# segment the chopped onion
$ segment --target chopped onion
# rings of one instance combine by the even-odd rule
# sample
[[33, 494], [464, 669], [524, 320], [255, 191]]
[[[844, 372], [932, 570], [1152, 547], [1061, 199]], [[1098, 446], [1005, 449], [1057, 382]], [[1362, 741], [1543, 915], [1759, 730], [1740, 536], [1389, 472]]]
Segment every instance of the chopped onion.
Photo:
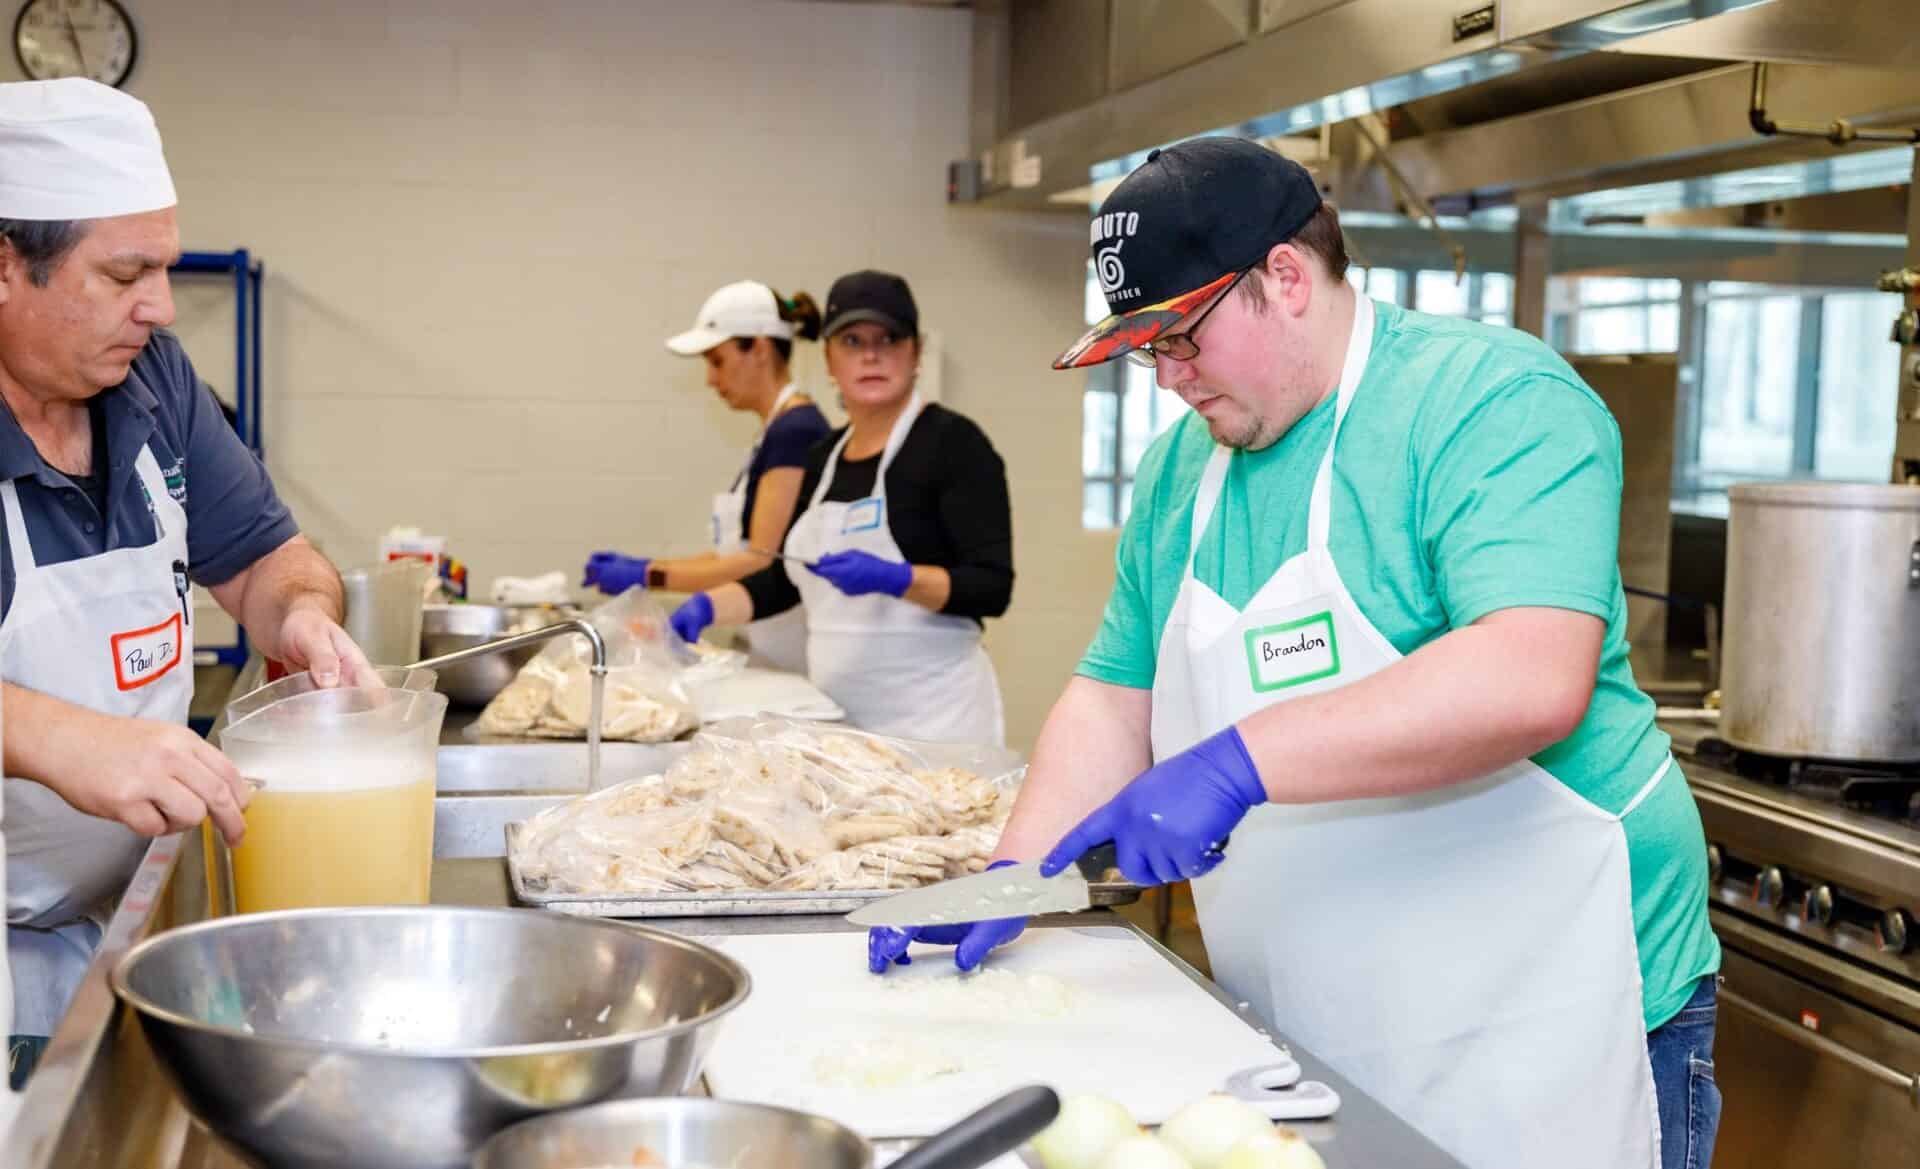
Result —
[[1098, 1169], [1109, 1150], [1124, 1139], [1139, 1135], [1140, 1131], [1125, 1107], [1110, 1099], [1089, 1094], [1067, 1097], [1053, 1123], [1031, 1142], [1046, 1169]]
[[1129, 1137], [1113, 1145], [1096, 1169], [1192, 1169], [1187, 1160], [1177, 1151], [1159, 1138], [1142, 1134]]
[[1325, 1169], [1324, 1161], [1306, 1140], [1292, 1129], [1280, 1128], [1244, 1138], [1231, 1149], [1220, 1163], [1219, 1169]]
[[1216, 1093], [1201, 1098], [1182, 1107], [1159, 1128], [1159, 1138], [1181, 1154], [1193, 1169], [1219, 1169], [1229, 1150], [1244, 1139], [1273, 1132], [1273, 1123], [1269, 1118], [1245, 1102], [1232, 1096]]

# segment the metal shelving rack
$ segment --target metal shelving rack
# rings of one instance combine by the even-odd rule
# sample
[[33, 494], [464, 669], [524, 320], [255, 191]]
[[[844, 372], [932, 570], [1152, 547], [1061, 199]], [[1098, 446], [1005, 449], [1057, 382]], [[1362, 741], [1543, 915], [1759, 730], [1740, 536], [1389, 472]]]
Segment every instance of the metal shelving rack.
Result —
[[[170, 275], [228, 277], [232, 282], [235, 310], [234, 402], [237, 431], [247, 446], [258, 455], [263, 455], [261, 379], [262, 363], [262, 290], [265, 266], [241, 247], [231, 252], [184, 252], [170, 270]], [[233, 644], [196, 646], [194, 665], [224, 665], [239, 669], [245, 665], [249, 652], [244, 630], [240, 630]], [[191, 725], [206, 720], [189, 719]], [[208, 728], [196, 726], [202, 733]]]

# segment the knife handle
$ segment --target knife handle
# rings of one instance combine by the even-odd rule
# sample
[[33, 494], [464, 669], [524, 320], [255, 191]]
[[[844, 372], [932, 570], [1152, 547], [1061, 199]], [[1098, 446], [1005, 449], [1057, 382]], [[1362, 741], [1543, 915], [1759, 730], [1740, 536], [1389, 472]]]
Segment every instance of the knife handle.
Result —
[[974, 1169], [1016, 1149], [1048, 1126], [1058, 1115], [1061, 1101], [1053, 1089], [1041, 1084], [1016, 1089], [992, 1102], [914, 1147], [891, 1164], [898, 1169]]
[[1126, 883], [1126, 878], [1120, 873], [1117, 862], [1117, 849], [1114, 842], [1108, 841], [1092, 847], [1078, 858], [1074, 864], [1089, 883]]
[[[1075, 861], [1075, 865], [1089, 883], [1100, 884], [1130, 883], [1120, 871], [1117, 862], [1117, 849], [1114, 842], [1108, 841], [1092, 847]], [[1229, 840], [1224, 839], [1208, 850], [1210, 855], [1222, 855]]]

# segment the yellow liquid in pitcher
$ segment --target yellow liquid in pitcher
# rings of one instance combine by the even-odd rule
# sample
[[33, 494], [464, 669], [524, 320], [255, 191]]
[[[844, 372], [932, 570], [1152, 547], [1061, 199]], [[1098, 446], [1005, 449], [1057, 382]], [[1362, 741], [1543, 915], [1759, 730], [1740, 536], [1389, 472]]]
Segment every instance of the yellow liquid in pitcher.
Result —
[[232, 854], [237, 908], [243, 913], [302, 907], [427, 904], [432, 858], [435, 780], [430, 776], [418, 782], [347, 790], [259, 791], [245, 810], [246, 835]]

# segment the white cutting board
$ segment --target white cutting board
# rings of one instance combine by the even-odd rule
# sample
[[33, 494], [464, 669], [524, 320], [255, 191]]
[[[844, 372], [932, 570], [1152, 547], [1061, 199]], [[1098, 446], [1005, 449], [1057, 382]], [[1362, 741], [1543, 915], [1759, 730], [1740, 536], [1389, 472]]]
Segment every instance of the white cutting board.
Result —
[[[983, 1017], [1002, 1001], [997, 994], [983, 1003], [949, 986], [915, 991], [913, 981], [958, 979], [949, 948], [915, 947], [913, 963], [878, 977], [867, 972], [865, 933], [750, 935], [703, 939], [746, 965], [754, 982], [748, 1000], [722, 1023], [705, 1071], [713, 1096], [791, 1107], [831, 1117], [871, 1138], [925, 1137], [1009, 1090], [1031, 1083], [1048, 1083], [1063, 1095], [1096, 1092], [1121, 1102], [1142, 1124], [1159, 1124], [1186, 1102], [1222, 1087], [1232, 1073], [1280, 1061], [1275, 1044], [1196, 984], [1130, 930], [1106, 927], [1033, 929], [991, 957], [987, 969], [1057, 980], [1059, 984], [1020, 982], [1021, 990], [1064, 991], [1064, 1002], [1050, 993], [1016, 995], [1011, 1017]], [[879, 1085], [851, 1082], [845, 1067], [892, 1065], [904, 1051], [909, 1069]], [[935, 1066], [958, 1069], [926, 1075]]]
[[736, 671], [711, 680], [693, 682], [688, 687], [689, 693], [705, 724], [740, 717], [752, 718], [764, 713], [815, 721], [838, 721], [845, 718], [845, 711], [806, 677], [788, 672], [744, 666]]

